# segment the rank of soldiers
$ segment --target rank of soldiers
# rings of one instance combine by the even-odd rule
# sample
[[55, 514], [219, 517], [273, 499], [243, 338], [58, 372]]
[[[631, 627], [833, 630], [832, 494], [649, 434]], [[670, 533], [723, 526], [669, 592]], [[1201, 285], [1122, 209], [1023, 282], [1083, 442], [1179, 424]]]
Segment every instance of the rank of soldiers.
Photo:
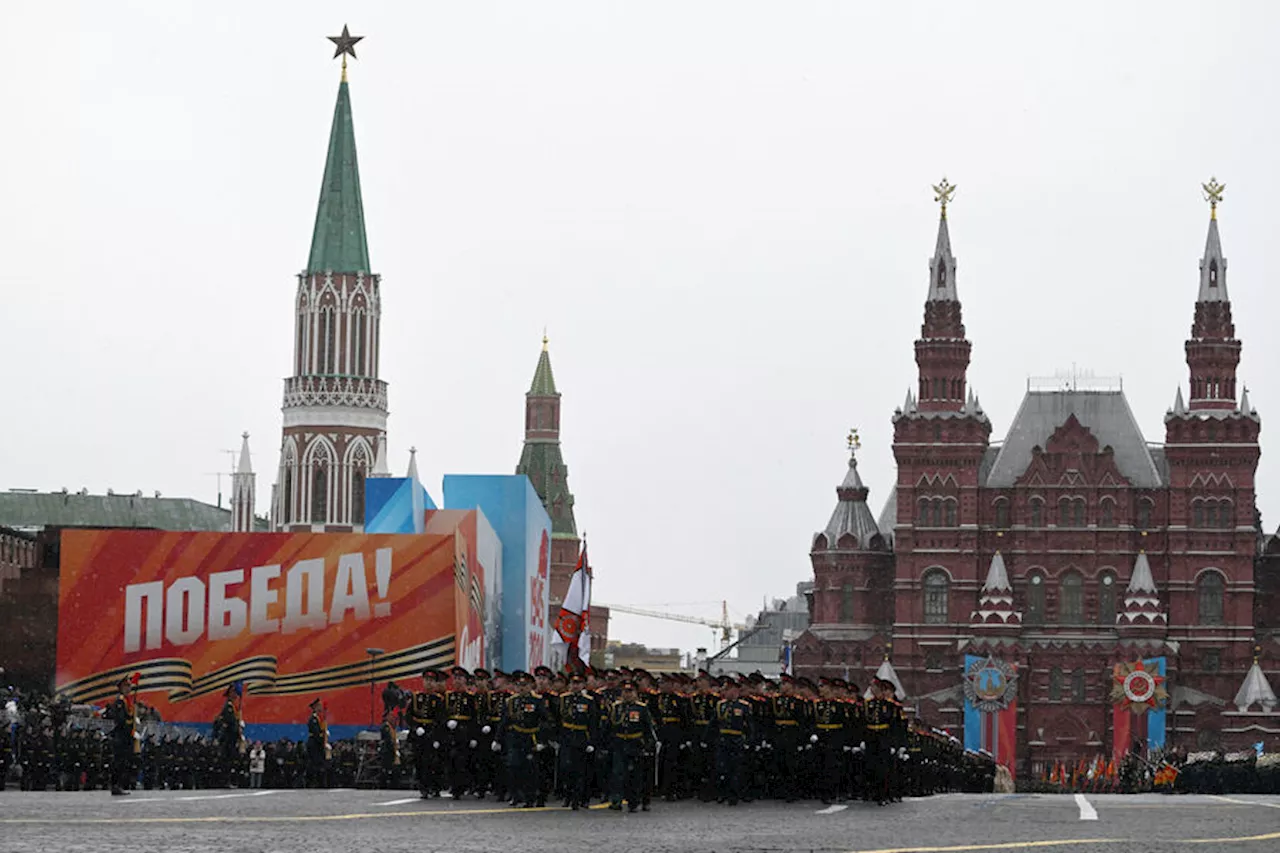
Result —
[[731, 806], [761, 798], [837, 800], [862, 799], [882, 804], [949, 790], [990, 790], [990, 758], [963, 752], [956, 740], [908, 718], [889, 681], [876, 680], [867, 699], [855, 685], [839, 679], [769, 678], [671, 674], [655, 677], [642, 670], [585, 670], [566, 676], [541, 666], [532, 673], [455, 669], [424, 672], [421, 691], [407, 692], [392, 684], [385, 690], [381, 748], [382, 784], [392, 788], [403, 774], [411, 774], [424, 799], [448, 791], [453, 798], [491, 796], [519, 807], [542, 807], [551, 799], [576, 810], [599, 798], [613, 809], [648, 810], [653, 800], [699, 799]]

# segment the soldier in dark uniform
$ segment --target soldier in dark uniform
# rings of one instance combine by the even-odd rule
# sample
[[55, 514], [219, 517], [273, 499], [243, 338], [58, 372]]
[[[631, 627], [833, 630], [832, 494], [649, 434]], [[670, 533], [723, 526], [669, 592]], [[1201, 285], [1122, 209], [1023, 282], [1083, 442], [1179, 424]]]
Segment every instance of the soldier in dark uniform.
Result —
[[558, 772], [566, 804], [575, 811], [588, 804], [589, 764], [594, 762], [595, 745], [598, 739], [599, 710], [595, 696], [586, 689], [586, 677], [576, 672], [570, 679], [569, 690], [558, 697], [558, 712], [554, 715], [559, 724], [558, 741], [559, 745]]
[[475, 674], [477, 689], [477, 717], [480, 724], [480, 736], [477, 748], [477, 778], [478, 796], [482, 797], [491, 790], [497, 800], [502, 801], [506, 796], [505, 771], [499, 755], [491, 749], [498, 740], [498, 730], [501, 725], [504, 701], [510, 694], [505, 685], [505, 677], [499, 670], [491, 674], [483, 669], [476, 669]]
[[657, 792], [667, 801], [675, 801], [680, 794], [679, 775], [682, 753], [688, 738], [689, 720], [691, 704], [686, 696], [679, 692], [680, 680], [678, 675], [670, 674], [663, 677], [656, 699], [655, 721], [657, 725], [658, 743]]
[[547, 751], [547, 737], [550, 727], [550, 715], [544, 699], [534, 691], [534, 677], [526, 673], [513, 673], [513, 679], [517, 692], [505, 700], [501, 730], [501, 749], [505, 754], [513, 806], [531, 808], [535, 807], [540, 793], [536, 757]]
[[409, 732], [409, 740], [413, 750], [417, 784], [423, 799], [438, 795], [441, 787], [440, 760], [441, 741], [445, 709], [444, 696], [435, 670], [425, 670], [422, 677], [424, 690], [414, 694], [410, 700], [406, 714]]
[[717, 703], [714, 714], [715, 748], [715, 770], [718, 799], [733, 807], [744, 797], [744, 774], [750, 762], [749, 745], [756, 742], [754, 707], [751, 702], [742, 696], [739, 686], [730, 681], [722, 682], [720, 693], [722, 698]]
[[[551, 744], [547, 741], [535, 755], [535, 764], [537, 772], [537, 807], [544, 807], [548, 797], [552, 792], [555, 783], [556, 757], [554, 750], [549, 748]], [[557, 710], [558, 693], [554, 687], [554, 672], [548, 666], [539, 666], [534, 669], [535, 686], [534, 691], [543, 701], [549, 717], [549, 724], [553, 732], [558, 724], [554, 716]]]
[[384, 706], [384, 713], [380, 731], [379, 756], [381, 772], [380, 787], [384, 789], [391, 789], [397, 786], [401, 759], [399, 741], [399, 733], [395, 724], [395, 708]]
[[687, 791], [691, 795], [696, 795], [702, 802], [709, 802], [715, 797], [716, 779], [714, 743], [715, 739], [715, 712], [719, 698], [713, 688], [713, 679], [709, 673], [703, 670], [698, 673], [693, 694], [689, 700], [690, 728], [689, 770]]
[[820, 681], [820, 696], [814, 706], [814, 736], [817, 749], [817, 793], [824, 804], [829, 804], [838, 799], [843, 799], [841, 786], [847, 747], [847, 704], [839, 698], [837, 684], [825, 678]]
[[801, 755], [808, 743], [808, 722], [805, 718], [804, 707], [797, 694], [795, 678], [784, 674], [781, 678], [780, 694], [773, 696], [772, 704], [775, 746], [778, 760], [773, 769], [776, 774], [777, 794], [789, 802], [795, 802], [798, 796], [798, 787], [801, 777], [800, 767]]
[[896, 758], [890, 729], [897, 715], [897, 710], [893, 702], [887, 697], [893, 695], [893, 684], [877, 678], [873, 683], [873, 697], [865, 703], [865, 726], [867, 733], [866, 770], [868, 786], [868, 799], [873, 799], [880, 805], [886, 805], [891, 799], [890, 787]]
[[450, 685], [444, 695], [447, 758], [450, 790], [454, 799], [461, 799], [473, 783], [475, 751], [478, 745], [479, 730], [476, 723], [477, 713], [476, 699], [470, 674], [462, 667], [454, 667], [450, 672]]
[[136, 672], [133, 676], [119, 679], [117, 697], [107, 709], [105, 716], [114, 724], [111, 734], [111, 793], [116, 796], [129, 794], [133, 786], [134, 758], [138, 750], [137, 713], [135, 691], [141, 677]]
[[318, 698], [309, 703], [311, 712], [307, 723], [308, 733], [306, 743], [306, 787], [326, 787], [326, 771], [330, 753], [327, 726], [322, 701]]
[[218, 745], [219, 756], [216, 787], [229, 787], [239, 768], [243, 739], [242, 701], [243, 697], [243, 682], [236, 682], [225, 690], [225, 700], [222, 708], [212, 727], [213, 736]]
[[648, 802], [643, 800], [645, 786], [643, 777], [648, 766], [644, 756], [655, 745], [657, 737], [651, 712], [647, 704], [638, 699], [636, 682], [629, 680], [621, 684], [621, 699], [611, 708], [609, 726], [610, 749], [612, 757], [612, 769], [610, 791], [610, 810], [621, 810], [623, 799], [627, 802], [628, 810], [634, 812], [640, 804], [648, 811]]

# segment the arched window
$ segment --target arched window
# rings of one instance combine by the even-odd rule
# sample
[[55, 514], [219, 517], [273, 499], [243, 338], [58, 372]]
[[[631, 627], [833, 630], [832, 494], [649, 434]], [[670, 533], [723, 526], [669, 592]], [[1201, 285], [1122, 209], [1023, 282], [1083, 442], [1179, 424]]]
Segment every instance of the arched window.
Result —
[[1212, 499], [1204, 501], [1204, 526], [1208, 528], [1214, 528], [1218, 527], [1218, 502]]
[[366, 329], [365, 314], [362, 310], [358, 310], [353, 313], [353, 339], [354, 343], [353, 350], [354, 364], [348, 372], [353, 375], [360, 376], [366, 375]]
[[945, 499], [945, 527], [953, 527], [957, 526], [957, 502], [954, 498]]
[[1234, 505], [1232, 501], [1227, 498], [1219, 502], [1218, 519], [1220, 528], [1229, 529], [1234, 526]]
[[1103, 572], [1099, 579], [1098, 608], [1098, 625], [1107, 628], [1113, 628], [1116, 623], [1116, 591], [1115, 576], [1110, 572]]
[[1034, 528], [1041, 528], [1044, 524], [1044, 503], [1042, 499], [1038, 498], [1032, 498], [1030, 502], [1030, 526]]
[[[945, 263], [939, 259], [937, 270], [937, 290], [945, 290], [946, 286]], [[1212, 274], [1216, 276], [1216, 272]]]
[[1066, 497], [1062, 497], [1059, 501], [1057, 526], [1062, 527], [1066, 527], [1071, 526], [1072, 520], [1072, 503], [1070, 499]]
[[1203, 528], [1205, 520], [1204, 503], [1202, 499], [1197, 498], [1192, 500], [1192, 527], [1197, 528]]
[[322, 461], [313, 468], [311, 492], [311, 523], [316, 524], [322, 524], [327, 522], [328, 503], [328, 468]]
[[1111, 498], [1103, 498], [1100, 502], [1099, 506], [1100, 516], [1100, 526], [1107, 528], [1115, 527], [1115, 517], [1114, 513], [1115, 503]]
[[1215, 571], [1207, 571], [1201, 577], [1198, 583], [1198, 591], [1199, 623], [1203, 625], [1218, 625], [1223, 623], [1223, 616], [1224, 608], [1223, 604], [1225, 584], [1222, 575]]
[[293, 486], [293, 467], [292, 460], [287, 460], [283, 480], [283, 492], [281, 500], [282, 505], [280, 522], [285, 525], [292, 522], [294, 501]]
[[1150, 499], [1145, 497], [1140, 499], [1137, 505], [1137, 525], [1138, 529], [1149, 529], [1152, 524], [1153, 504]]
[[845, 583], [841, 589], [840, 608], [840, 616], [839, 621], [843, 623], [850, 623], [854, 621], [854, 586], [850, 583]]
[[352, 476], [351, 523], [355, 525], [363, 525], [365, 521], [365, 487], [366, 471], [364, 467], [353, 468]]
[[1073, 502], [1073, 523], [1075, 527], [1081, 528], [1086, 526], [1085, 518], [1086, 512], [1086, 501], [1082, 498], [1076, 498]]
[[1060, 586], [1059, 621], [1063, 624], [1074, 625], [1083, 622], [1083, 580], [1080, 574], [1076, 572], [1067, 572], [1061, 577]]
[[1209, 276], [1209, 286], [1215, 289], [1218, 285], [1218, 267], [1216, 259], [1210, 261]]
[[1044, 577], [1038, 573], [1033, 573], [1028, 577], [1027, 604], [1025, 620], [1030, 625], [1042, 625], [1044, 621], [1045, 606]]
[[1073, 671], [1070, 678], [1071, 690], [1071, 699], [1073, 702], [1080, 703], [1084, 702], [1086, 698], [1086, 674], [1084, 669], [1080, 668]]
[[924, 623], [929, 624], [946, 624], [949, 620], [949, 579], [945, 572], [935, 569], [926, 573], [923, 583], [924, 591]]
[[995, 523], [996, 527], [1004, 529], [1009, 528], [1009, 505], [1007, 499], [1002, 497], [997, 499], [994, 503], [995, 517]]
[[928, 499], [921, 498], [919, 501], [918, 525], [922, 527], [928, 527], [930, 524], [930, 504]]
[[1063, 684], [1064, 680], [1063, 671], [1060, 667], [1056, 666], [1050, 669], [1049, 680], [1049, 695], [1048, 697], [1050, 701], [1060, 701], [1062, 698]]

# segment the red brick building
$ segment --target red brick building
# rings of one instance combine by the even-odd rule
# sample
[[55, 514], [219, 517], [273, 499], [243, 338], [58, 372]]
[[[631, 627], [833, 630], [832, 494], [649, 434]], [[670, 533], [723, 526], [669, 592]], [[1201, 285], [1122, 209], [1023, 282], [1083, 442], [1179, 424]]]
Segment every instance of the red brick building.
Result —
[[[812, 539], [812, 626], [796, 643], [797, 666], [808, 674], [845, 674], [863, 684], [888, 656], [913, 704], [928, 720], [961, 728], [965, 655], [991, 655], [1018, 667], [1018, 768], [1033, 773], [1042, 761], [1090, 756], [1111, 751], [1112, 664], [1163, 656], [1168, 668], [1167, 744], [1182, 748], [1263, 741], [1280, 748], [1280, 723], [1265, 673], [1275, 682], [1280, 655], [1276, 640], [1280, 541], [1262, 534], [1254, 500], [1261, 420], [1234, 377], [1242, 344], [1235, 336], [1215, 209], [1211, 218], [1185, 357], [1190, 371], [1190, 395], [1176, 394], [1162, 445], [1144, 438], [1119, 384], [1056, 381], [1051, 388], [1031, 385], [1003, 441], [992, 441], [992, 424], [966, 381], [972, 343], [966, 338], [944, 201], [919, 340], [914, 343], [919, 382], [893, 417], [897, 481], [877, 521], [867, 505], [868, 493], [852, 457], [830, 523]], [[1260, 644], [1261, 665], [1254, 674], [1255, 644]]]

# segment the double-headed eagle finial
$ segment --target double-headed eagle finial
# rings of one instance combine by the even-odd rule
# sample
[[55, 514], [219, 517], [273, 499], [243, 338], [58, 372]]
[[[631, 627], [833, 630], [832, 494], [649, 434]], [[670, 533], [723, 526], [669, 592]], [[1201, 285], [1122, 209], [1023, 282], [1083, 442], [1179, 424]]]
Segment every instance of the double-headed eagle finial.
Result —
[[860, 449], [861, 445], [859, 434], [857, 428], [851, 428], [847, 437], [847, 446], [852, 456], [854, 454]]
[[1216, 208], [1223, 200], [1226, 185], [1219, 183], [1215, 177], [1211, 177], [1209, 182], [1202, 184], [1203, 193], [1204, 199], [1210, 203], [1211, 209], [1211, 218], [1216, 219]]
[[935, 201], [941, 204], [941, 215], [945, 219], [947, 206], [951, 201], [956, 191], [956, 185], [950, 184], [945, 175], [940, 184], [931, 186], [935, 194]]

